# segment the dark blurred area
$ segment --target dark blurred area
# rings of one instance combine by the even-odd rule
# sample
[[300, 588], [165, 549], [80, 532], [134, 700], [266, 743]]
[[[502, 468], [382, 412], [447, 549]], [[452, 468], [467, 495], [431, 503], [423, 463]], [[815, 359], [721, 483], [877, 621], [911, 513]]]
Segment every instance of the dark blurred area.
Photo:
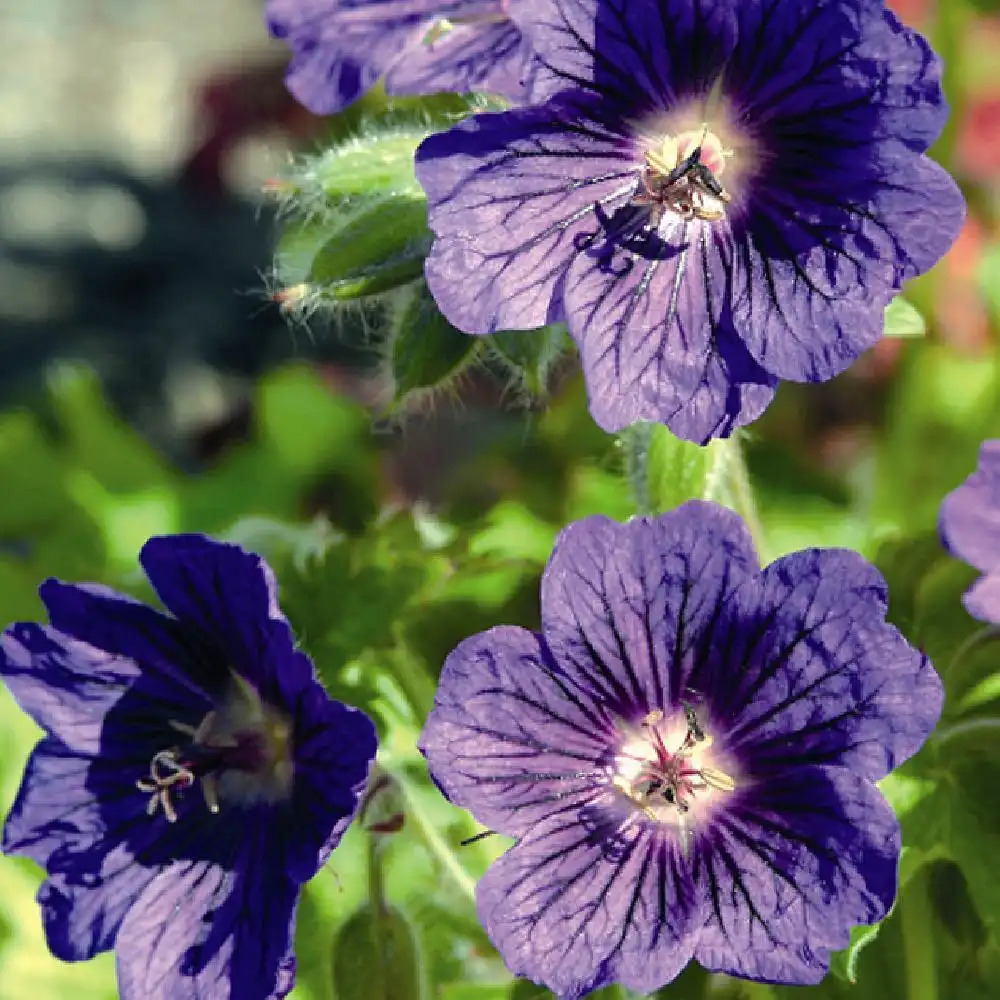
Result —
[[329, 358], [345, 353], [335, 338], [291, 331], [265, 289], [273, 245], [272, 210], [259, 192], [263, 182], [286, 161], [290, 150], [320, 132], [323, 124], [293, 103], [281, 83], [286, 51], [266, 37], [260, 0], [213, 0], [211, 6], [179, 0], [16, 0], [0, 12], [5, 54], [0, 71], [0, 362], [0, 404], [34, 406], [42, 395], [47, 372], [55, 359], [84, 361], [98, 373], [113, 404], [161, 449], [184, 462], [212, 445], [239, 416], [253, 376], [289, 356]]

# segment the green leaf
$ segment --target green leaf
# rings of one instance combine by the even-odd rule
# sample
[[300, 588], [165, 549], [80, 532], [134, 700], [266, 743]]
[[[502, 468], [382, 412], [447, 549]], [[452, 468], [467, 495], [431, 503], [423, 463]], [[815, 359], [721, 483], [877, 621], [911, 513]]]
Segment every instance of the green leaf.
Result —
[[363, 407], [329, 390], [312, 366], [297, 364], [274, 370], [261, 381], [258, 393], [258, 430], [261, 442], [277, 452], [286, 466], [298, 473], [311, 472], [330, 464], [345, 465], [371, 462], [364, 449], [370, 438], [370, 420]]
[[463, 983], [453, 983], [444, 986], [439, 995], [441, 1000], [509, 1000], [510, 992], [510, 987], [509, 983], [495, 984]]
[[141, 436], [117, 417], [106, 402], [96, 376], [86, 368], [65, 364], [52, 369], [49, 380], [50, 397], [59, 423], [68, 459], [83, 469], [107, 491], [114, 494], [144, 493], [173, 486], [174, 472]]
[[894, 338], [900, 338], [923, 337], [926, 333], [927, 329], [925, 320], [918, 310], [901, 296], [896, 296], [886, 308], [885, 315], [884, 336]]

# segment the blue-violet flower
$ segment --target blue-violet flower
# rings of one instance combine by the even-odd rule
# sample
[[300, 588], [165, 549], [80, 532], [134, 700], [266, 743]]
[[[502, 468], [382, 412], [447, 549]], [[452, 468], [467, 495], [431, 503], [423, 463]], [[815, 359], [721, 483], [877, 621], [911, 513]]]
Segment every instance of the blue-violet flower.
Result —
[[169, 615], [100, 586], [45, 581], [40, 590], [52, 624], [16, 623], [0, 638], [0, 674], [23, 709], [44, 728], [3, 831], [3, 851], [30, 856], [48, 871], [38, 896], [48, 942], [57, 957], [77, 961], [115, 947], [120, 994], [126, 1000], [188, 1000], [192, 997], [269, 1000], [287, 995], [294, 981], [293, 926], [298, 894], [338, 842], [355, 811], [375, 749], [375, 730], [366, 715], [327, 697], [278, 608], [274, 578], [261, 558], [199, 535], [156, 537], [143, 546], [141, 562]]
[[511, 971], [544, 984], [567, 1000], [614, 981], [645, 994], [671, 981], [693, 957], [707, 969], [769, 982], [810, 984], [824, 976], [832, 950], [847, 946], [852, 925], [880, 920], [893, 902], [900, 845], [899, 824], [874, 783], [918, 749], [936, 723], [942, 705], [942, 686], [928, 660], [887, 623], [884, 580], [853, 551], [816, 549], [792, 553], [760, 571], [748, 532], [737, 515], [718, 505], [695, 501], [659, 518], [637, 518], [624, 525], [592, 516], [562, 531], [541, 582], [541, 633], [501, 626], [467, 639], [447, 659], [420, 746], [444, 795], [489, 827], [517, 839], [476, 887], [479, 917]]
[[979, 619], [1000, 625], [1000, 439], [984, 441], [980, 451], [977, 469], [963, 484], [945, 497], [940, 510], [939, 521], [940, 534], [949, 551], [984, 574], [965, 595], [964, 602], [969, 613]]
[[437, 236], [425, 268], [431, 290], [448, 320], [467, 333], [483, 334], [565, 321], [581, 352], [592, 414], [601, 427], [614, 431], [641, 419], [658, 420], [689, 440], [704, 441], [755, 419], [768, 406], [779, 380], [824, 381], [838, 374], [882, 335], [884, 308], [906, 280], [927, 270], [950, 246], [964, 217], [963, 199], [949, 175], [924, 155], [946, 119], [938, 58], [878, 0], [537, 0], [518, 19], [541, 64], [531, 106], [475, 116], [424, 141], [417, 154], [417, 175], [428, 195], [429, 225]]
[[389, 94], [427, 94], [444, 91], [486, 91], [520, 101], [528, 95], [533, 77], [533, 55], [512, 14], [532, 0], [267, 0], [267, 22], [271, 34], [287, 41], [293, 53], [285, 84], [298, 101], [316, 113], [326, 114], [341, 110], [359, 97], [383, 75]]

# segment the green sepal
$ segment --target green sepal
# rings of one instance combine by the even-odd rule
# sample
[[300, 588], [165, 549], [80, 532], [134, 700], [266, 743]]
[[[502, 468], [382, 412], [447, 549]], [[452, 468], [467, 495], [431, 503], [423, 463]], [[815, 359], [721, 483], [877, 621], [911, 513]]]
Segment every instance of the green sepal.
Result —
[[398, 270], [409, 261], [409, 281], [420, 275], [431, 237], [426, 224], [426, 203], [422, 197], [393, 195], [366, 205], [359, 211], [336, 221], [340, 224], [329, 228], [327, 238], [316, 251], [310, 262], [306, 280], [326, 286], [349, 283], [365, 276], [374, 276], [385, 271]]
[[429, 129], [406, 129], [363, 135], [328, 149], [312, 159], [306, 159], [292, 177], [305, 190], [311, 187], [320, 191], [330, 201], [389, 194], [422, 196], [422, 191], [416, 179], [413, 166], [415, 150], [429, 133]]
[[443, 317], [424, 282], [420, 281], [409, 288], [394, 309], [388, 355], [389, 369], [394, 385], [393, 408], [397, 408], [414, 392], [446, 388], [477, 359], [482, 349], [483, 339], [460, 332]]
[[345, 998], [365, 998], [369, 1000], [420, 1000], [424, 995], [419, 947], [415, 934], [409, 922], [399, 910], [389, 904], [369, 901], [364, 904], [343, 924], [335, 938], [333, 953], [333, 977], [336, 997]]
[[556, 363], [572, 349], [572, 343], [564, 325], [558, 324], [533, 330], [500, 332], [490, 337], [487, 344], [490, 353], [503, 369], [507, 371], [528, 394], [535, 397], [547, 396], [552, 370]]

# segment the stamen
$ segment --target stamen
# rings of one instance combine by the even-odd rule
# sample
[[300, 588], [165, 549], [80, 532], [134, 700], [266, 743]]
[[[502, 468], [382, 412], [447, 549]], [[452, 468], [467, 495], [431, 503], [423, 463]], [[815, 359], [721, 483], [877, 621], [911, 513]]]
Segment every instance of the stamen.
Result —
[[632, 737], [619, 754], [617, 772], [612, 777], [612, 785], [638, 807], [637, 815], [643, 815], [655, 823], [672, 825], [678, 830], [682, 849], [686, 850], [691, 838], [690, 817], [712, 794], [733, 792], [737, 782], [724, 771], [707, 763], [703, 757], [712, 745], [712, 737], [703, 727], [694, 705], [686, 702], [682, 704], [683, 736], [675, 730], [673, 739], [664, 725], [664, 713], [659, 710], [652, 711], [640, 721], [638, 731], [631, 729]]
[[656, 226], [670, 213], [687, 220], [717, 221], [725, 217], [724, 205], [732, 199], [718, 179], [731, 152], [723, 149], [717, 137], [709, 131], [707, 124], [703, 123], [699, 137], [690, 132], [662, 137], [659, 145], [646, 149], [640, 190], [634, 199], [634, 204], [651, 206], [654, 211], [653, 221]]
[[146, 813], [153, 817], [160, 809], [168, 822], [175, 823], [178, 817], [178, 796], [197, 782], [201, 784], [205, 805], [212, 814], [220, 813], [222, 802], [244, 805], [256, 802], [276, 802], [286, 799], [291, 793], [294, 774], [293, 750], [294, 744], [291, 720], [262, 701], [257, 691], [245, 678], [233, 672], [231, 684], [225, 699], [203, 717], [197, 726], [169, 719], [170, 728], [182, 735], [177, 744], [155, 753], [150, 763], [148, 776], [136, 780], [136, 788], [150, 796]]
[[136, 786], [139, 790], [152, 796], [147, 805], [147, 815], [153, 816], [161, 807], [168, 822], [176, 823], [177, 815], [171, 797], [176, 785], [179, 792], [191, 786], [195, 779], [194, 773], [179, 760], [179, 748], [171, 748], [156, 753], [150, 762], [150, 775], [148, 779], [137, 779]]

